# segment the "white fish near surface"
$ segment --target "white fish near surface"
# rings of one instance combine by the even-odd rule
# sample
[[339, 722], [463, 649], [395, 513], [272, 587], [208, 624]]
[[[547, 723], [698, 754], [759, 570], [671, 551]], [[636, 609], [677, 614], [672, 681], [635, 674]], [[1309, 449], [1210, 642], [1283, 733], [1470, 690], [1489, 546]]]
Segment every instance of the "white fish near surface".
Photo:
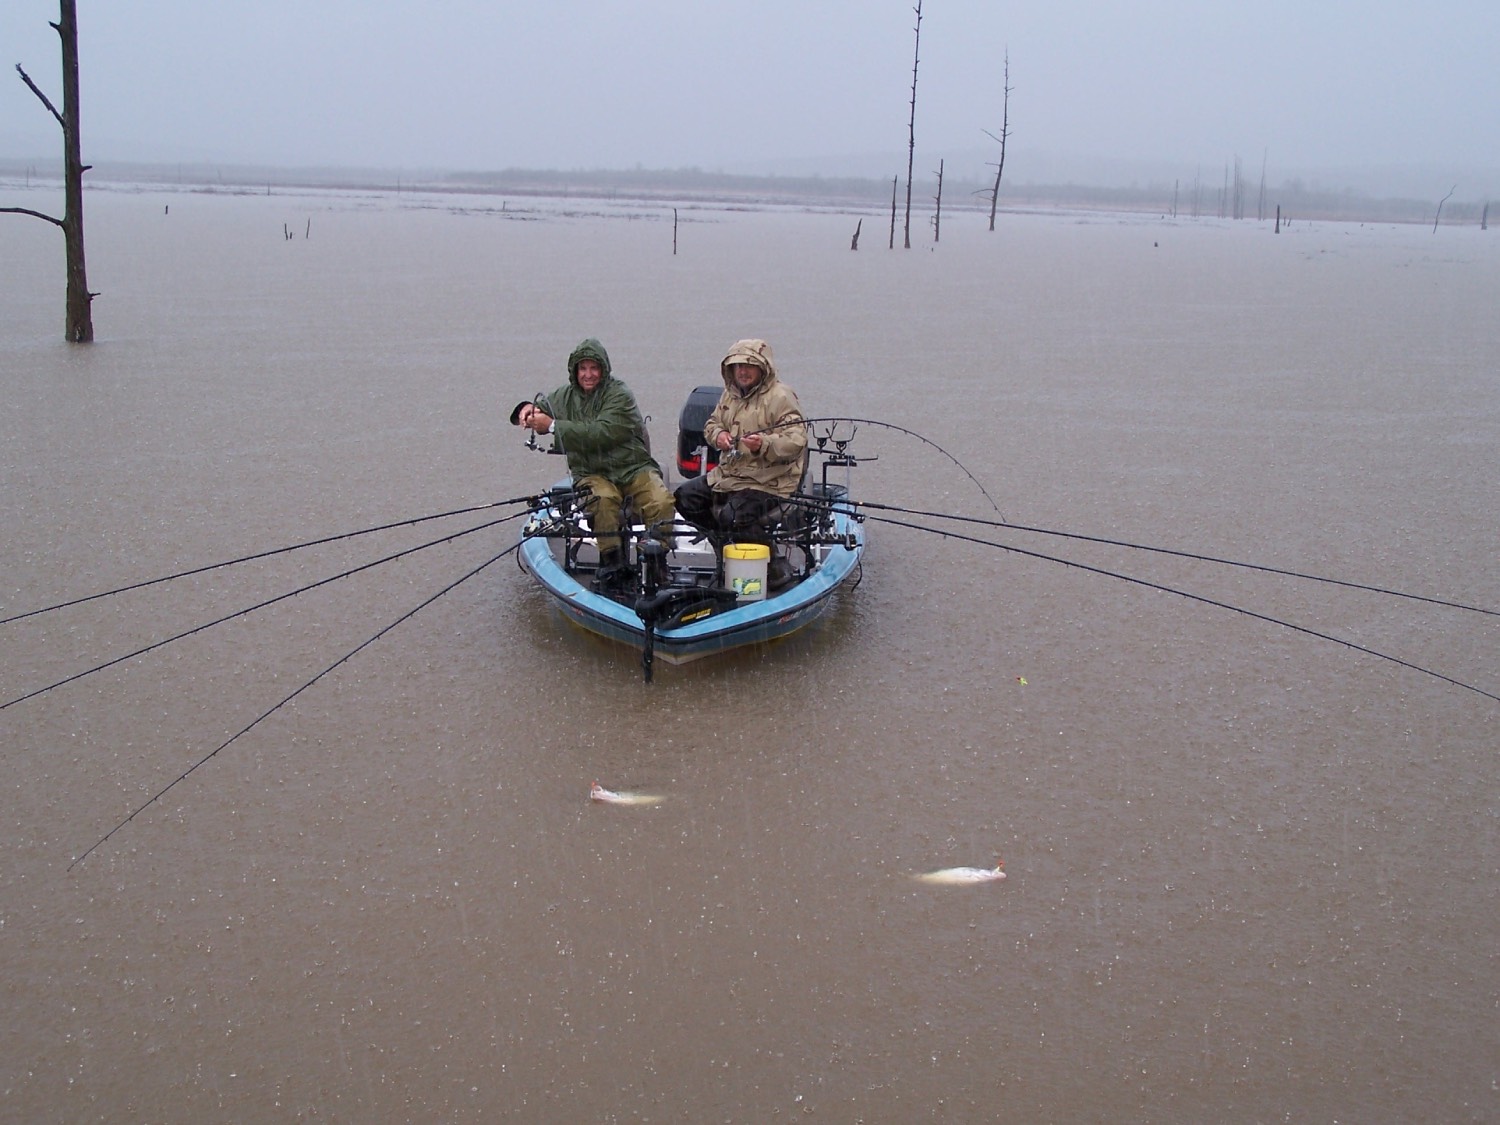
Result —
[[590, 801], [627, 806], [649, 806], [661, 803], [664, 798], [659, 795], [623, 791], [619, 792], [604, 788], [595, 780], [590, 789]]
[[1006, 876], [1003, 870], [1003, 862], [997, 861], [995, 868], [957, 867], [949, 868], [918, 874], [913, 877], [920, 882], [936, 885], [966, 885], [1004, 880]]

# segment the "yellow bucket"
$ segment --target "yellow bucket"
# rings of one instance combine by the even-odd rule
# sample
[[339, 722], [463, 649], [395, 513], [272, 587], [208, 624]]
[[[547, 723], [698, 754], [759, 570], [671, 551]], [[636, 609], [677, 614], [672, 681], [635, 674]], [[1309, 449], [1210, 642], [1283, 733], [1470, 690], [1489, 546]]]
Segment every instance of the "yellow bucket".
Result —
[[739, 601], [758, 601], [764, 599], [767, 586], [767, 574], [771, 548], [763, 544], [728, 544], [723, 549], [726, 587], [735, 590]]

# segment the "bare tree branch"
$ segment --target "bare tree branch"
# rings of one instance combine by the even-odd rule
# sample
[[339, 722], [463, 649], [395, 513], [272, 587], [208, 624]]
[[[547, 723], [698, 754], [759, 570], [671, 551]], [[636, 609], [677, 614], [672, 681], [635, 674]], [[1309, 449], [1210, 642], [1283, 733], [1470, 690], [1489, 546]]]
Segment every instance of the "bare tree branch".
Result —
[[26, 73], [19, 63], [15, 68], [23, 81], [40, 100], [57, 121], [60, 126], [67, 128], [63, 117], [47, 97]]
[[26, 208], [16, 207], [0, 207], [0, 213], [13, 213], [33, 216], [61, 227], [64, 225], [62, 220], [53, 216], [37, 211]]

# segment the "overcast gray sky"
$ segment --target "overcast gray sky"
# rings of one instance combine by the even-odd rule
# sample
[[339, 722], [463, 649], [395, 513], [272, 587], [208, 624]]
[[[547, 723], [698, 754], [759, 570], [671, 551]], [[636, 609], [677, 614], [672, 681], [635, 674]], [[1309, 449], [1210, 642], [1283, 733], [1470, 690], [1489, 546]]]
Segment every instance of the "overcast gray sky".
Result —
[[[835, 175], [846, 156], [884, 157], [884, 174], [904, 173], [914, 17], [912, 0], [441, 0], [79, 0], [85, 158], [451, 169], [689, 167], [748, 171], [785, 170], [787, 160]], [[1000, 130], [1003, 52], [1010, 51], [1012, 139], [1007, 168], [1020, 181], [1043, 154], [1221, 166], [1238, 154], [1253, 175], [1265, 153], [1272, 171], [1357, 165], [1423, 164], [1438, 171], [1500, 167], [1500, 1], [1262, 0], [1239, 6], [1184, 0], [1006, 2], [1002, 0], [925, 0], [917, 107], [918, 171], [996, 148], [981, 130]], [[51, 121], [11, 68], [18, 62], [60, 103], [55, 0], [2, 0], [0, 12], [0, 157], [53, 155], [57, 145]]]

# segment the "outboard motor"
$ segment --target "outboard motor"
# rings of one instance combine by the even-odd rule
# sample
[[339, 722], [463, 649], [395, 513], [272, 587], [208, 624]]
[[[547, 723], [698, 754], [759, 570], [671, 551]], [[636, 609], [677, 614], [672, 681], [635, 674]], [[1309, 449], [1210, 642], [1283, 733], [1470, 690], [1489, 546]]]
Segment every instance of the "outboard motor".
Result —
[[697, 477], [715, 467], [719, 460], [719, 451], [708, 447], [704, 441], [703, 430], [709, 417], [717, 405], [723, 390], [722, 385], [695, 387], [680, 410], [677, 455], [678, 469], [684, 479]]

